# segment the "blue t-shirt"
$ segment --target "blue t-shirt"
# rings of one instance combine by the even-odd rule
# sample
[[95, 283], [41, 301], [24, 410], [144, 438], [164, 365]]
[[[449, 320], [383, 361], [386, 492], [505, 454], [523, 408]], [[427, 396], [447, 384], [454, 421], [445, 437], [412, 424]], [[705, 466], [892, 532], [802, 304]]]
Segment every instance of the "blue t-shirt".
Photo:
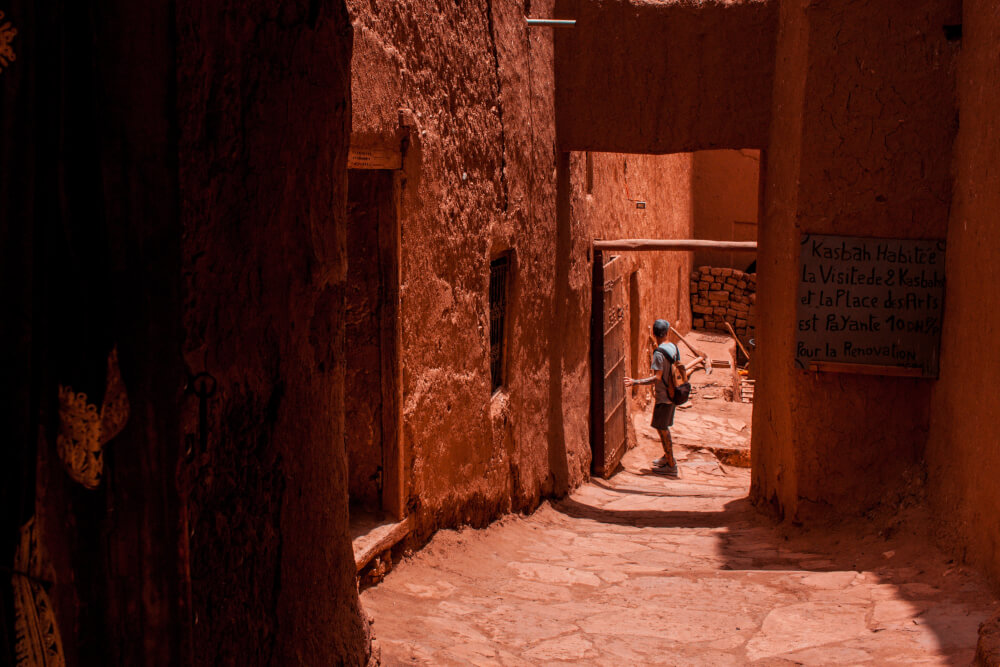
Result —
[[[679, 362], [679, 350], [673, 343], [667, 342], [656, 348], [652, 356], [651, 365], [651, 369], [654, 373], [659, 370], [663, 369], [665, 374], [669, 372], [669, 364]], [[667, 391], [665, 383], [663, 380], [654, 382], [655, 403], [671, 403]], [[669, 376], [662, 379], [669, 381]]]

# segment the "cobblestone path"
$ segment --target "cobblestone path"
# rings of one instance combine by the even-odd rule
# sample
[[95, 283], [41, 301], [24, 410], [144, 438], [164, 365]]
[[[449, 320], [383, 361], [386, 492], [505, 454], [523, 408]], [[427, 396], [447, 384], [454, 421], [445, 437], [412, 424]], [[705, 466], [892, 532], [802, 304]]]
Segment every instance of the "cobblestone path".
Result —
[[[891, 523], [891, 540], [881, 536], [873, 523], [805, 530], [773, 523], [753, 510], [746, 499], [750, 470], [721, 465], [709, 452], [680, 448], [681, 480], [671, 480], [648, 473], [648, 461], [659, 452], [646, 415], [636, 417], [639, 446], [627, 454], [623, 470], [610, 481], [594, 480], [562, 501], [546, 504], [530, 516], [511, 516], [483, 530], [442, 531], [420, 552], [399, 564], [382, 583], [362, 593], [362, 603], [374, 618], [384, 664], [481, 665], [693, 665], [970, 664], [980, 623], [996, 608], [988, 587], [976, 574], [955, 566], [925, 538], [923, 509], [913, 508]], [[690, 411], [678, 415], [678, 422], [698, 418]]]

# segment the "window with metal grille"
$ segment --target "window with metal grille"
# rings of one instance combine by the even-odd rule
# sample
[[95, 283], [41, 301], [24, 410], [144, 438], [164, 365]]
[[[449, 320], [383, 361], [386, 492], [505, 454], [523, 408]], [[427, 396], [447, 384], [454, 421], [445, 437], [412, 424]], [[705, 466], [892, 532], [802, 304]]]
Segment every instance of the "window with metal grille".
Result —
[[490, 352], [491, 386], [494, 392], [504, 384], [504, 341], [507, 298], [507, 282], [509, 271], [509, 256], [504, 256], [490, 262], [490, 282], [489, 289], [490, 311]]

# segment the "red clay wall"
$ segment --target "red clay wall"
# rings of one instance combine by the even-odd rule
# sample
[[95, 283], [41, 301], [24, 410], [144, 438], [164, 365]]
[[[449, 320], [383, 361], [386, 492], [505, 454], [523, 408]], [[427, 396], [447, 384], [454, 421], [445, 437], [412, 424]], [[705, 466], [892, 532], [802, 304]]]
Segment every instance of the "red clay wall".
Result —
[[[195, 436], [192, 457], [179, 472], [189, 536], [194, 652], [198, 664], [364, 664], [369, 654], [368, 629], [359, 609], [348, 527], [343, 421], [346, 157], [350, 117], [349, 80], [351, 29], [343, 3], [181, 2], [176, 5], [178, 44], [179, 163], [184, 284], [183, 351], [188, 373], [208, 372], [218, 381], [217, 393], [207, 402], [208, 438], [203, 448]], [[182, 432], [198, 435], [199, 400], [185, 397]]]
[[956, 128], [953, 71], [957, 45], [946, 40], [942, 26], [959, 22], [956, 3], [927, 0], [902, 4], [854, 2], [782, 3], [774, 97], [774, 114], [766, 174], [766, 216], [760, 227], [758, 271], [758, 379], [754, 414], [753, 495], [760, 501], [773, 502], [787, 517], [818, 511], [854, 512], [867, 508], [893, 493], [908, 469], [919, 465], [927, 439], [930, 380], [811, 373], [793, 370], [796, 270], [802, 232], [909, 238], [942, 238], [946, 232], [951, 193], [950, 154]]
[[[508, 510], [534, 507], [543, 495], [563, 493], [590, 474], [589, 411], [590, 241], [596, 237], [690, 235], [689, 157], [595, 156], [595, 195], [586, 198], [584, 157], [555, 152], [551, 29], [526, 28], [522, 3], [486, 1], [431, 9], [419, 3], [355, 0], [349, 3], [355, 27], [353, 142], [358, 145], [406, 146], [401, 208], [403, 431], [408, 506], [417, 521], [418, 540], [437, 528], [467, 522], [480, 524]], [[503, 252], [512, 252], [507, 333], [507, 377], [504, 388], [491, 397], [489, 362], [488, 262]], [[691, 265], [685, 256], [643, 260], [643, 274], [667, 282], [667, 289], [655, 291], [643, 280], [644, 325], [656, 314], [689, 326], [686, 280]], [[648, 209], [639, 212], [627, 199], [624, 167], [627, 159], [631, 195], [647, 197]], [[551, 16], [551, 3], [532, 3], [532, 15]]]
[[933, 388], [927, 451], [927, 483], [938, 520], [946, 526], [950, 545], [962, 544], [960, 555], [985, 566], [995, 579], [1000, 579], [1000, 510], [1000, 452], [996, 449], [1000, 436], [1000, 402], [996, 388], [996, 372], [1000, 365], [1000, 351], [995, 338], [1000, 326], [997, 286], [1000, 282], [997, 251], [1000, 236], [995, 216], [1000, 208], [1000, 178], [994, 166], [1000, 150], [1000, 123], [995, 112], [1000, 104], [1000, 64], [995, 56], [1000, 37], [1000, 14], [995, 2], [987, 0], [964, 0], [962, 51], [957, 77], [960, 118], [954, 157], [955, 190], [947, 238], [947, 277], [940, 379]]
[[[692, 199], [694, 226], [693, 238], [724, 241], [757, 241], [757, 233], [760, 151], [751, 149], [698, 151], [693, 154]], [[726, 267], [744, 270], [756, 259], [756, 253], [701, 250], [694, 253], [694, 266]]]
[[[417, 535], [427, 536], [436, 527], [468, 522], [482, 524], [504, 511], [534, 506], [542, 494], [566, 489], [584, 478], [589, 462], [586, 411], [565, 415], [567, 438], [552, 429], [565, 384], [580, 392], [576, 378], [584, 376], [585, 350], [573, 351], [564, 368], [562, 346], [554, 346], [558, 250], [556, 228], [556, 171], [552, 109], [551, 30], [527, 31], [522, 4], [485, 1], [429, 7], [425, 3], [382, 0], [353, 0], [349, 4], [355, 28], [353, 144], [400, 145], [399, 108], [415, 125], [408, 131], [401, 204], [401, 288], [404, 474], [410, 511], [418, 520]], [[512, 252], [507, 330], [507, 377], [504, 388], [491, 398], [489, 362], [489, 262], [502, 252]], [[586, 313], [570, 312], [571, 321], [585, 321]]]
[[533, 10], [534, 15], [577, 19], [576, 28], [558, 29], [556, 73], [557, 118], [560, 149], [606, 151], [628, 153], [670, 153], [715, 148], [762, 148], [766, 145], [770, 111], [778, 1], [748, 0], [737, 2], [636, 2], [592, 0], [559, 0], [552, 15]]
[[[8, 401], [24, 408], [24, 418], [4, 427], [15, 446], [5, 447], [0, 478], [5, 578], [9, 583], [11, 538], [32, 513], [40, 535], [39, 556], [69, 665], [278, 664], [365, 664], [370, 652], [368, 627], [359, 609], [349, 540], [342, 441], [344, 242], [351, 30], [343, 2], [283, 3], [279, 10], [259, 2], [113, 2], [15, 3], [8, 17], [18, 28], [16, 69], [2, 72], [1, 123], [12, 141], [2, 143], [0, 248], [24, 254], [4, 268], [4, 278], [21, 288], [3, 307], [18, 325], [9, 349], [24, 355], [11, 374], [27, 385]], [[55, 452], [56, 389], [68, 376], [99, 405], [108, 353], [92, 354], [104, 344], [115, 344], [131, 411], [122, 431], [106, 445], [101, 483], [89, 491], [70, 479]], [[218, 388], [204, 403], [206, 438], [202, 443], [192, 375], [204, 371], [214, 376]], [[13, 639], [9, 587], [2, 587], [4, 636]], [[0, 664], [14, 647], [0, 640]]]
[[[574, 241], [574, 255], [580, 257], [589, 254], [588, 239], [643, 238], [691, 238], [693, 233], [691, 192], [692, 154], [650, 155], [591, 153], [592, 171], [592, 192], [587, 192], [587, 153], [573, 153], [572, 174]], [[689, 279], [692, 263], [690, 252], [623, 252], [638, 287], [638, 312], [639, 332], [630, 332], [631, 343], [638, 343], [638, 367], [630, 369], [634, 377], [643, 377], [647, 374], [652, 346], [650, 340], [653, 320], [665, 318], [683, 334], [690, 330]], [[589, 318], [591, 293], [574, 293]], [[572, 282], [589, 284], [589, 275], [574, 275]], [[581, 271], [590, 269], [581, 262], [575, 267]], [[645, 208], [637, 209], [636, 201], [644, 202]]]

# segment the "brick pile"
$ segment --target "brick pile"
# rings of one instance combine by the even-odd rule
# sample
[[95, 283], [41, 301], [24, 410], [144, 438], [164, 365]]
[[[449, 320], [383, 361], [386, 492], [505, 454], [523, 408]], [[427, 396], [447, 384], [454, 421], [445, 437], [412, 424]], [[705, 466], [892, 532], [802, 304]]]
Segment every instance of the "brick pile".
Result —
[[743, 272], [736, 269], [703, 266], [692, 272], [690, 286], [693, 328], [718, 331], [728, 333], [724, 323], [728, 321], [737, 333], [744, 341], [752, 335], [756, 285], [756, 274]]

